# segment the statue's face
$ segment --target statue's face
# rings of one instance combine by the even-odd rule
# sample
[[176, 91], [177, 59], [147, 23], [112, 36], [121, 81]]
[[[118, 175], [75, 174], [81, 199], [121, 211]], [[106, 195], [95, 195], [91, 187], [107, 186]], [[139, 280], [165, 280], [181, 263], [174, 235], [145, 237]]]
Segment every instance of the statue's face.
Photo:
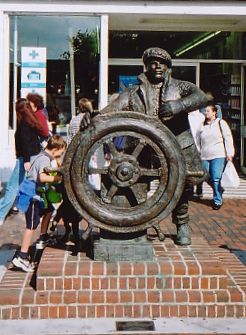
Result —
[[147, 74], [150, 81], [156, 83], [158, 83], [163, 81], [166, 79], [169, 72], [168, 70], [168, 66], [164, 63], [164, 60], [157, 58], [152, 58], [154, 59], [150, 59], [146, 65]]

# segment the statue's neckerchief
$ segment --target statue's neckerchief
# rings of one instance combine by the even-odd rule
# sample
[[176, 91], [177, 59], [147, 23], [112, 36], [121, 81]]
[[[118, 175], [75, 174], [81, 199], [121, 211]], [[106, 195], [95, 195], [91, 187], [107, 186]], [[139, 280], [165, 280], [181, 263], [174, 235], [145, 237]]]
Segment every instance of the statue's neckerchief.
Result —
[[[166, 96], [167, 88], [170, 76], [169, 77], [169, 73], [167, 76], [162, 82], [155, 84], [150, 83], [150, 85], [148, 85], [148, 89], [147, 96], [152, 98], [151, 99], [150, 104], [153, 107], [149, 110], [152, 110], [153, 115], [158, 115], [160, 106], [166, 101]], [[151, 89], [151, 93], [150, 91]]]

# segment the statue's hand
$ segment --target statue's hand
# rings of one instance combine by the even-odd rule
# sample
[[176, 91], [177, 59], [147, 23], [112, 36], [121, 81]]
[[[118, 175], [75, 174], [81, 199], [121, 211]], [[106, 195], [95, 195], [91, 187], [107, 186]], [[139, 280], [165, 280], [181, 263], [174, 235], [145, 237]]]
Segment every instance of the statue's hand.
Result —
[[80, 130], [84, 130], [84, 129], [88, 128], [89, 124], [90, 126], [91, 120], [91, 113], [87, 111], [87, 113], [86, 111], [81, 121], [80, 126]]
[[159, 115], [159, 116], [165, 118], [169, 118], [173, 117], [174, 113], [173, 115], [172, 107], [170, 103], [171, 102], [165, 102], [160, 106]]
[[175, 115], [179, 113], [182, 109], [182, 104], [177, 100], [175, 101], [167, 101], [163, 103], [160, 107], [159, 116], [165, 119], [169, 119], [173, 117]]
[[98, 115], [99, 114], [101, 114], [97, 111], [89, 112], [88, 110], [84, 115], [81, 121], [80, 126], [80, 130], [82, 130], [82, 131], [88, 128], [91, 122], [91, 119]]

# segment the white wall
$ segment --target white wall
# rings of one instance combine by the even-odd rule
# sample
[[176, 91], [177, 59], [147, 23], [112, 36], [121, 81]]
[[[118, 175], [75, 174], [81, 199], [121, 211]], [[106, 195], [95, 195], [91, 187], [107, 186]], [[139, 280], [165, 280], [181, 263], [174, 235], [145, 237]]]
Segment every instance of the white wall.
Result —
[[9, 90], [9, 54], [8, 56], [9, 48], [9, 24], [8, 15], [0, 11], [0, 71], [0, 179], [3, 183], [8, 179], [13, 167], [15, 163], [15, 158], [13, 142], [13, 131], [9, 131], [8, 126], [8, 122]]

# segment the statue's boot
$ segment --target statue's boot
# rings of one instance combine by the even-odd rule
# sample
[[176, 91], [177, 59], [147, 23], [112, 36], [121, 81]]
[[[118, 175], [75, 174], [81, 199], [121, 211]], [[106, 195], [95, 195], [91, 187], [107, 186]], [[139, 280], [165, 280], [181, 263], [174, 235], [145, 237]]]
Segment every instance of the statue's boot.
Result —
[[191, 243], [190, 232], [190, 227], [188, 223], [180, 225], [176, 225], [177, 229], [177, 233], [176, 244], [183, 246], [192, 244]]

